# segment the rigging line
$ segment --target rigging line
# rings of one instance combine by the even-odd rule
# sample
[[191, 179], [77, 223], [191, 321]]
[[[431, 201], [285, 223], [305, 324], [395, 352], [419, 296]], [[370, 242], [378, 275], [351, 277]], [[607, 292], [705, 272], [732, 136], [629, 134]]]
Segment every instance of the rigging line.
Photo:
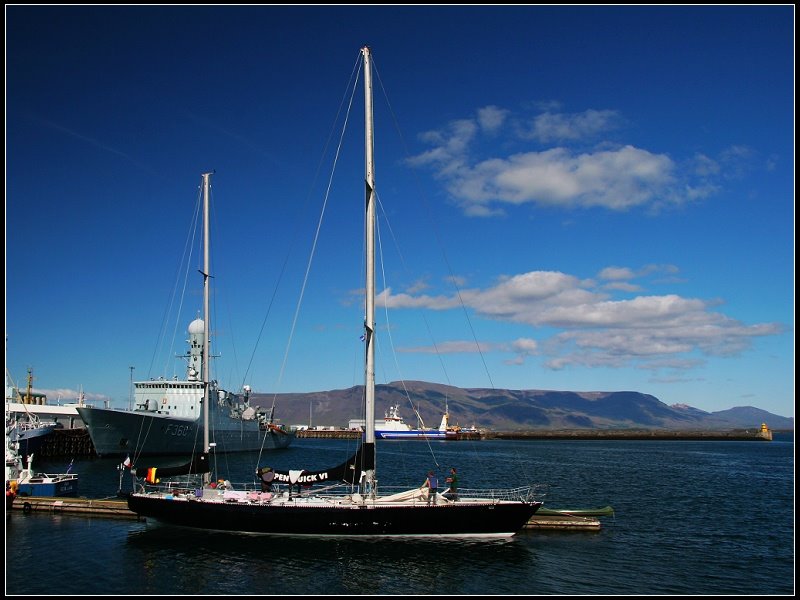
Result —
[[[209, 316], [210, 322], [206, 328], [210, 337], [212, 334], [211, 323], [216, 324], [222, 320], [217, 318], [219, 310], [218, 296], [220, 293], [220, 286], [210, 286], [210, 291], [212, 298], [210, 306], [213, 317]], [[213, 197], [214, 193], [212, 182], [209, 185], [210, 207], [210, 218], [215, 227], [211, 227], [212, 232], [217, 230], [216, 226], [219, 222], [217, 217], [216, 204]], [[209, 261], [210, 261], [208, 278], [212, 279], [216, 278], [209, 273], [216, 273], [215, 260], [215, 246], [213, 234], [209, 240]], [[228, 321], [229, 325], [228, 329], [231, 342], [231, 350], [233, 354], [233, 363], [231, 368], [236, 368], [236, 352], [235, 343], [233, 337], [233, 329], [230, 317], [230, 305], [226, 303], [226, 312], [229, 317]], [[217, 368], [217, 361], [209, 362], [209, 380], [217, 380], [219, 388], [219, 382], [223, 380], [220, 369]], [[210, 349], [209, 354], [215, 358], [219, 358], [223, 355], [220, 349], [215, 356]], [[216, 328], [213, 333], [214, 337], [219, 337], [220, 328]], [[226, 380], [231, 382], [231, 377], [227, 377]], [[215, 372], [210, 371], [213, 366]], [[211, 343], [211, 336], [209, 340]]]
[[[435, 221], [431, 209], [418, 178], [416, 177], [416, 173], [412, 170], [412, 178], [417, 186], [419, 195], [422, 200], [427, 212], [435, 238], [439, 246], [445, 264], [450, 275], [450, 281], [454, 288], [468, 324], [479, 355], [480, 355], [483, 366], [489, 380], [491, 388], [495, 389], [493, 381], [487, 365], [486, 360], [466, 309], [457, 280], [448, 259], [438, 230], [435, 225]], [[388, 98], [388, 94], [384, 86], [376, 65], [373, 58], [373, 66], [381, 89], [391, 116], [405, 153], [406, 158], [410, 157], [407, 145], [400, 129], [399, 124]]]
[[[219, 311], [219, 307], [222, 303], [218, 302], [218, 297], [221, 293], [221, 286], [212, 286], [210, 289], [213, 299], [211, 306], [213, 317], [209, 317], [210, 322], [206, 327], [208, 335], [218, 339], [221, 330], [215, 327], [213, 331], [210, 324], [220, 322], [217, 317]], [[235, 378], [233, 371], [237, 370], [238, 360], [234, 336], [233, 321], [231, 317], [230, 303], [225, 303], [227, 316], [231, 350], [233, 357], [231, 368], [231, 373], [224, 377], [224, 381], [233, 382]], [[209, 363], [210, 381], [217, 381], [217, 389], [221, 388], [227, 392], [227, 384], [222, 384], [223, 376], [216, 360]], [[212, 185], [209, 185], [211, 216], [214, 224], [218, 224], [218, 211], [216, 211], [216, 204], [213, 199], [214, 190]], [[208, 267], [211, 273], [217, 272], [213, 264], [216, 260], [214, 237], [209, 240], [210, 252], [210, 261], [212, 265]], [[209, 351], [209, 359], [222, 357], [222, 351], [220, 350], [216, 353]], [[214, 226], [211, 231], [216, 231], [218, 227]], [[243, 389], [244, 383], [238, 389]], [[210, 336], [209, 342], [213, 341]]]
[[[381, 214], [388, 228], [404, 269], [408, 274], [412, 274], [406, 262], [388, 218], [387, 212], [383, 208], [383, 206], [377, 193], [375, 194], [378, 201], [378, 205], [381, 209]], [[422, 318], [425, 325], [436, 355], [439, 361], [446, 380], [448, 385], [452, 385], [441, 354], [439, 351], [428, 320], [424, 312], [422, 312]], [[389, 288], [384, 281], [384, 289]], [[386, 307], [385, 301], [383, 306]]]
[[[19, 390], [13, 380], [7, 368], [6, 367], [6, 372], [18, 397], [19, 403], [22, 404], [23, 408], [27, 415], [29, 420], [35, 424], [36, 424], [40, 421], [37, 416], [29, 411], [27, 404], [24, 400]], [[27, 391], [25, 399], [30, 400], [30, 398], [27, 398]], [[8, 408], [8, 405], [5, 406]]]
[[[452, 385], [441, 354], [439, 351], [428, 320], [424, 312], [421, 315], [425, 325], [436, 355], [448, 384]], [[400, 249], [395, 235], [379, 197], [376, 192], [376, 197], [384, 220], [394, 242], [402, 264], [407, 272], [410, 272]], [[423, 427], [424, 427], [424, 422], [419, 412], [418, 407], [414, 407], [414, 405], [410, 398], [408, 391], [405, 387], [405, 380], [401, 375], [401, 382], [412, 410]], [[391, 345], [397, 367], [399, 373], [400, 371], [393, 345]], [[388, 324], [388, 306], [384, 301], [384, 308], [386, 312], [386, 318]], [[388, 288], [384, 274], [384, 290]], [[382, 246], [381, 247], [382, 268], [384, 263], [383, 261]], [[428, 443], [433, 457], [433, 451], [429, 440]], [[434, 462], [436, 462], [435, 455]]]
[[[181, 293], [173, 329], [172, 339], [169, 350], [169, 355], [174, 352], [176, 338], [178, 329], [181, 325], [180, 318], [188, 284], [188, 280], [192, 256], [196, 243], [191, 243], [189, 247], [189, 254], [186, 263], [186, 270], [184, 274], [184, 284]], [[201, 216], [203, 207], [202, 192], [202, 182], [198, 187], [198, 194], [196, 204], [196, 210], [194, 216], [194, 228], [192, 231], [192, 240], [196, 240], [198, 230], [203, 224]], [[210, 343], [210, 328], [208, 323], [206, 323], [206, 315], [204, 315], [204, 335], [209, 336]], [[205, 268], [198, 265], [197, 270], [203, 272]], [[198, 252], [198, 260], [202, 259], [202, 253]], [[205, 362], [209, 358], [204, 356], [203, 361]], [[211, 183], [209, 183], [209, 188], [211, 187]]]
[[308, 280], [310, 271], [320, 234], [323, 219], [329, 198], [334, 174], [341, 151], [344, 136], [349, 121], [350, 111], [352, 107], [353, 97], [356, 91], [355, 83], [353, 86], [339, 140], [336, 150], [319, 218], [317, 224], [310, 254], [308, 259], [300, 294], [296, 307], [290, 331], [289, 338], [279, 374], [278, 385], [279, 387], [283, 375], [288, 357], [288, 355]]
[[[220, 335], [218, 327], [212, 332], [211, 324], [221, 322], [217, 318], [220, 303], [217, 299], [220, 293], [221, 286], [210, 286], [210, 292], [213, 298], [211, 309], [213, 316], [209, 316], [209, 323], [206, 327], [209, 336], [217, 337]], [[229, 326], [228, 330], [231, 342], [231, 350], [233, 354], [233, 363], [230, 369], [235, 369], [237, 364], [236, 346], [233, 336], [233, 327], [230, 310], [230, 303], [225, 303]], [[209, 379], [212, 381], [216, 380], [219, 388], [227, 389], [227, 385], [220, 384], [223, 379], [221, 372], [217, 365], [217, 361], [209, 362]], [[216, 273], [215, 262], [216, 258], [214, 238], [213, 234], [209, 240], [209, 258], [210, 262], [209, 269], [210, 273]], [[216, 207], [213, 196], [214, 195], [213, 184], [209, 183], [211, 218], [214, 224], [218, 224]], [[221, 348], [216, 355], [210, 350], [210, 358], [220, 358], [222, 354]], [[224, 381], [233, 381], [233, 376], [229, 375]], [[214, 279], [217, 277], [208, 274], [209, 279]], [[216, 226], [210, 229], [216, 231]], [[211, 337], [208, 342], [212, 342]]]
[[[185, 295], [186, 283], [186, 279], [188, 276], [188, 266], [190, 263], [196, 235], [198, 214], [200, 210], [200, 195], [198, 192], [198, 201], [196, 202], [195, 209], [190, 221], [190, 227], [188, 231], [182, 255], [179, 261], [176, 271], [176, 280], [171, 292], [169, 301], [162, 317], [157, 342], [152, 355], [150, 364], [148, 368], [146, 377], [152, 377], [155, 363], [163, 347], [170, 317], [177, 293], [178, 286], [182, 265], [186, 264], [186, 270], [184, 274], [184, 284], [181, 296]], [[174, 348], [174, 338], [175, 334], [173, 331], [173, 341], [170, 348]], [[176, 320], [175, 328], [177, 328], [178, 317]], [[166, 364], [165, 369], [162, 373], [166, 373]]]
[[[253, 351], [243, 378], [242, 387], [246, 380], [252, 366], [258, 346], [262, 337], [279, 286], [285, 272], [288, 261], [298, 235], [293, 235], [291, 244], [287, 252], [280, 270], [279, 276], [259, 331]], [[326, 141], [316, 170], [303, 206], [303, 214], [307, 210], [311, 194], [310, 192], [314, 187], [322, 167], [324, 158], [327, 154], [333, 135], [334, 130], [332, 126], [330, 132]], [[343, 94], [333, 122], [335, 124], [339, 119], [354, 77], [356, 78], [362, 62], [360, 51], [358, 54]], [[295, 234], [299, 229], [299, 221], [295, 228]]]
[[[333, 124], [337, 123], [343, 111], [345, 112], [345, 125], [349, 116], [362, 63], [360, 51], [356, 57], [355, 61], [343, 93], [334, 119]], [[294, 235], [290, 246], [285, 257], [267, 312], [263, 320], [245, 375], [245, 378], [249, 372], [255, 357], [256, 351], [261, 339], [280, 283], [285, 273], [289, 258], [292, 252], [297, 235]], [[313, 190], [322, 168], [323, 162], [334, 137], [334, 127], [332, 126], [326, 141], [306, 198], [303, 209], [303, 215], [308, 208], [311, 195], [311, 190]], [[280, 387], [291, 343], [302, 296], [298, 302], [295, 317], [289, 337], [286, 348], [283, 361], [276, 386], [276, 390], [272, 404], [273, 410], [270, 414], [270, 422], [272, 421], [277, 392]], [[258, 464], [260, 464], [266, 442], [267, 436], [270, 432], [268, 426], [262, 439], [261, 447], [258, 456]], [[341, 150], [342, 139], [346, 125], [340, 135], [336, 153], [336, 161]], [[326, 195], [325, 203], [327, 203], [327, 197], [329, 193], [333, 171], [332, 170], [328, 185], [328, 191]], [[304, 290], [308, 276], [308, 270], [303, 285]], [[295, 230], [299, 230], [299, 220]]]
[[[148, 437], [154, 421], [153, 417], [150, 417], [149, 423], [143, 437], [145, 421], [148, 417], [143, 415], [140, 425], [135, 446], [133, 463], [134, 465], [141, 456], [142, 449], [144, 446], [144, 441], [146, 441]], [[138, 448], [138, 454], [136, 451]]]
[[[209, 410], [211, 422], [209, 424], [213, 438], [212, 440], [221, 450], [220, 452], [214, 451], [209, 453], [213, 456], [213, 469], [218, 479], [223, 472], [227, 474], [231, 472], [230, 459], [230, 453], [226, 449], [225, 439], [222, 435], [218, 440], [216, 437], [218, 419], [222, 416], [216, 409], [211, 410], [212, 405], [210, 403]], [[214, 394], [215, 401], [219, 407], [219, 398], [218, 394]], [[225, 464], [220, 468], [220, 460]], [[212, 457], [210, 455], [209, 462]], [[226, 475], [225, 479], [229, 478]]]
[[[402, 375], [391, 333], [391, 328], [389, 325], [389, 315], [387, 303], [383, 303], [386, 322], [386, 330], [389, 341], [389, 345], [397, 371], [400, 376], [400, 382], [407, 400], [418, 420], [419, 426], [424, 429], [425, 425], [423, 420], [417, 408], [415, 408], [406, 385], [405, 379]], [[380, 228], [377, 228], [377, 237], [380, 259], [381, 274], [383, 281], [384, 289], [387, 289], [385, 267], [385, 262], [383, 258], [383, 252], [382, 239], [380, 233]], [[430, 454], [437, 469], [440, 467], [429, 438], [426, 435], [424, 438]], [[378, 204], [380, 207], [380, 202], [378, 199]], [[376, 191], [376, 198], [378, 196]]]
[[[341, 150], [343, 137], [345, 133], [362, 64], [361, 54], [359, 50], [333, 122], [337, 123], [344, 109], [345, 114], [344, 121], [334, 157], [334, 163], [329, 178], [322, 210], [318, 223], [313, 245], [303, 282], [287, 344], [273, 397], [272, 407], [274, 408], [278, 390], [281, 384], [303, 296], [321, 225], [322, 218], [329, 195], [336, 164]], [[283, 276], [297, 236], [293, 236], [291, 245], [287, 253], [266, 314], [262, 323], [256, 342], [245, 376], [249, 373], [258, 345], [260, 341], [277, 291], [278, 285]], [[304, 204], [303, 213], [307, 210], [312, 190], [319, 176], [324, 159], [333, 140], [333, 125], [324, 146], [323, 151]], [[260, 464], [267, 436], [270, 431], [267, 427], [258, 456], [258, 463]]]

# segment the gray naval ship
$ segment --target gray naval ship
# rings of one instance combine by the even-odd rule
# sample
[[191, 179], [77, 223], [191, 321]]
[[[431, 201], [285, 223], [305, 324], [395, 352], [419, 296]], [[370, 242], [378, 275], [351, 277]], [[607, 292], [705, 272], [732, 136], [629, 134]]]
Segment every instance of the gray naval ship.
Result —
[[[198, 317], [188, 326], [189, 349], [185, 357], [188, 363], [185, 379], [162, 379], [134, 382], [134, 410], [108, 408], [78, 407], [77, 411], [86, 426], [98, 456], [150, 456], [187, 455], [203, 452], [203, 407], [204, 383], [201, 378], [205, 329], [204, 321]], [[273, 423], [274, 407], [267, 411], [249, 404], [249, 386], [245, 386], [242, 394], [235, 394], [219, 388], [216, 381], [209, 381], [208, 386], [210, 399], [209, 410], [209, 437], [216, 453], [226, 453], [287, 448], [296, 436], [284, 426]]]

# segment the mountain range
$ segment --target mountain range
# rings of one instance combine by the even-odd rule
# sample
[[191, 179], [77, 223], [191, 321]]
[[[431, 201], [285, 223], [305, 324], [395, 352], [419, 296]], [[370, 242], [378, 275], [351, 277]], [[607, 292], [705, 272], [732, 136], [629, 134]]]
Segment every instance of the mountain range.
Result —
[[[472, 426], [493, 431], [560, 430], [591, 429], [651, 429], [719, 431], [746, 428], [757, 428], [765, 422], [771, 430], [794, 430], [794, 418], [781, 416], [750, 406], [736, 407], [720, 411], [708, 412], [683, 404], [667, 405], [654, 396], [634, 391], [590, 392], [464, 388], [419, 381], [405, 381], [376, 385], [376, 417], [380, 418], [389, 407], [396, 404], [405, 422], [416, 427], [418, 422], [414, 412], [416, 408], [426, 427], [438, 427], [445, 409], [449, 412], [450, 425]], [[275, 417], [278, 422], [288, 425], [304, 425], [346, 428], [351, 419], [363, 418], [362, 406], [363, 386], [355, 386], [347, 389], [315, 392], [274, 394], [254, 393], [250, 395], [251, 404], [268, 408], [275, 402]]]

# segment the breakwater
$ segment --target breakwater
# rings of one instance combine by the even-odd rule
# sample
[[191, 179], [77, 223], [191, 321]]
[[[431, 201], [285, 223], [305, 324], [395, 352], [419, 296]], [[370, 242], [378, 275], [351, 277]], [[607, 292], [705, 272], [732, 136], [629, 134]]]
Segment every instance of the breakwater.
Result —
[[[660, 441], [669, 440], [702, 441], [771, 441], [773, 432], [765, 428], [760, 429], [719, 431], [653, 430], [539, 430], [517, 431], [484, 431], [459, 434], [455, 440], [629, 440], [647, 440]], [[57, 429], [46, 438], [38, 454], [42, 457], [95, 457], [96, 453], [88, 432], [84, 427], [74, 429]], [[346, 429], [327, 429], [325, 430], [300, 430], [296, 432], [297, 438], [324, 439], [358, 439], [361, 435], [361, 431]]]
[[698, 441], [772, 441], [772, 431], [755, 430], [705, 431], [661, 430], [579, 430], [557, 431], [545, 430], [501, 432], [485, 432], [484, 439], [533, 440], [656, 440], [660, 441], [671, 440]]
[[[454, 439], [463, 440], [490, 439], [495, 440], [660, 440], [715, 441], [740, 441], [744, 440], [761, 441], [772, 441], [772, 431], [767, 429], [716, 431], [658, 430], [539, 430], [517, 431], [484, 431], [460, 435]], [[348, 439], [356, 439], [361, 436], [361, 431], [341, 429], [327, 429], [325, 430], [303, 430], [295, 432], [298, 438]]]
[[295, 432], [297, 438], [331, 439], [357, 439], [361, 437], [362, 432], [358, 430], [344, 429], [322, 429], [318, 430], [314, 429], [308, 429], [306, 430], [299, 430]]

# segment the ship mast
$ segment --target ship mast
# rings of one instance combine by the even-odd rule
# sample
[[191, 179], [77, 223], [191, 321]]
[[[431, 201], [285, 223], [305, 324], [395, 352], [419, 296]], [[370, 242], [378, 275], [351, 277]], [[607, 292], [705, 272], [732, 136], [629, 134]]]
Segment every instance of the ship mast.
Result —
[[26, 391], [25, 404], [32, 404], [32, 382], [33, 378], [32, 373], [32, 369], [28, 367], [27, 378], [27, 386]]
[[[375, 368], [374, 327], [375, 277], [375, 216], [374, 159], [373, 155], [374, 145], [371, 58], [369, 47], [364, 46], [361, 50], [363, 56], [365, 108], [365, 176], [366, 198], [365, 233], [366, 251], [365, 320], [364, 324], [366, 349], [365, 366], [365, 450], [368, 456], [375, 456]], [[375, 495], [375, 467], [371, 466], [366, 471], [366, 481], [371, 494]], [[375, 465], [374, 459], [366, 464]]]
[[[202, 175], [203, 181], [203, 193], [204, 203], [203, 207], [204, 229], [204, 264], [202, 273], [203, 277], [203, 314], [204, 329], [202, 359], [203, 405], [203, 435], [204, 453], [208, 455], [210, 451], [209, 422], [210, 388], [209, 382], [210, 378], [210, 344], [209, 299], [210, 259], [209, 242], [210, 236], [209, 213], [210, 177], [212, 173], [205, 173]], [[206, 472], [203, 476], [205, 484], [210, 481], [210, 474]]]

